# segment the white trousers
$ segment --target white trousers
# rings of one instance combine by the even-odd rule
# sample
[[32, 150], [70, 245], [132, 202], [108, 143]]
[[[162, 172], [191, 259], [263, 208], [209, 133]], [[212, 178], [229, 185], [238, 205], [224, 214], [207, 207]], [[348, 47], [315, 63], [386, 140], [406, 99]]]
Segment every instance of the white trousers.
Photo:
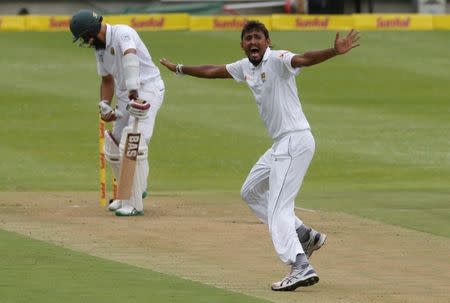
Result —
[[[146, 117], [139, 120], [138, 129], [142, 136], [146, 141], [147, 145], [149, 144], [152, 136], [156, 118], [156, 116], [163, 102], [165, 90], [163, 80], [157, 80], [144, 85], [138, 90], [139, 98], [150, 103], [151, 106]], [[121, 141], [123, 129], [128, 125], [133, 126], [134, 118], [130, 116], [126, 110], [126, 106], [129, 101], [127, 91], [116, 91], [117, 104], [118, 108], [123, 114], [123, 118], [114, 122], [113, 131], [112, 129], [113, 136], [117, 142]]]
[[305, 130], [287, 134], [271, 146], [260, 158], [251, 170], [241, 189], [241, 195], [251, 209], [261, 221], [268, 225], [274, 247], [279, 257], [284, 263], [291, 264], [295, 262], [297, 254], [304, 253], [295, 230], [302, 225], [302, 221], [296, 217], [294, 210], [295, 200], [315, 151], [315, 142], [310, 130]]

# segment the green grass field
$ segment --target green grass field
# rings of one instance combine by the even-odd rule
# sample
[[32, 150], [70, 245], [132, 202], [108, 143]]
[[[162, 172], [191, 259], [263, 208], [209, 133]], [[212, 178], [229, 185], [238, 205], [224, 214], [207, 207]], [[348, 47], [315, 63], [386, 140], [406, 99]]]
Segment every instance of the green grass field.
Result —
[[[303, 106], [316, 138], [316, 154], [297, 201], [297, 206], [345, 212], [450, 238], [450, 69], [448, 32], [362, 32], [361, 46], [349, 54], [304, 70], [297, 80]], [[0, 83], [0, 136], [3, 142], [0, 146], [1, 191], [93, 191], [97, 189], [97, 110], [99, 82], [92, 50], [75, 48], [68, 33], [0, 33], [0, 45], [2, 49]], [[162, 69], [166, 87], [166, 97], [158, 117], [155, 132], [150, 146], [151, 172], [149, 187], [151, 192], [237, 192], [252, 165], [271, 143], [259, 118], [251, 93], [247, 87], [232, 80], [207, 80], [175, 76]], [[238, 32], [146, 32], [141, 34], [156, 61], [163, 57], [186, 64], [214, 63], [222, 65], [242, 58]], [[274, 47], [299, 52], [331, 46], [335, 34], [331, 32], [272, 32]]]
[[135, 267], [90, 256], [35, 240], [30, 240], [20, 236], [0, 230], [0, 240], [2, 244], [0, 248], [0, 265], [2, 269], [0, 280], [2, 299], [3, 303], [56, 302], [170, 302], [176, 303], [195, 302], [221, 302], [225, 303], [240, 302], [262, 303], [266, 301], [204, 285], [200, 283], [173, 277]]

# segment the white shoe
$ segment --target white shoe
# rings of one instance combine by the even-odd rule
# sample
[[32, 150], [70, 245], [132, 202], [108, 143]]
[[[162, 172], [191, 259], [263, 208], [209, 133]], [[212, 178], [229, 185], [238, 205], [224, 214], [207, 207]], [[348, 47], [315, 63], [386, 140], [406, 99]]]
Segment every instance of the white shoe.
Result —
[[[121, 200], [115, 200], [111, 199], [108, 206], [108, 210], [113, 211], [115, 211], [122, 207], [122, 203]], [[143, 199], [148, 196], [147, 190], [142, 193], [142, 197]]]
[[116, 216], [139, 216], [144, 214], [144, 211], [139, 211], [134, 208], [131, 206], [125, 206], [120, 208], [115, 211]]
[[271, 289], [275, 291], [294, 291], [296, 288], [310, 286], [315, 284], [320, 280], [314, 269], [310, 264], [306, 264], [304, 269], [297, 269], [293, 268], [289, 274], [284, 278], [280, 281], [272, 284]]
[[121, 200], [113, 200], [113, 202], [112, 200], [108, 206], [108, 210], [113, 211], [115, 211], [122, 207], [122, 203]]
[[324, 245], [327, 238], [328, 237], [324, 234], [320, 233], [313, 229], [312, 228], [309, 234], [310, 237], [309, 237], [308, 241], [304, 242], [301, 242], [301, 244], [305, 253], [308, 258], [309, 259], [314, 251], [318, 250], [319, 249]]

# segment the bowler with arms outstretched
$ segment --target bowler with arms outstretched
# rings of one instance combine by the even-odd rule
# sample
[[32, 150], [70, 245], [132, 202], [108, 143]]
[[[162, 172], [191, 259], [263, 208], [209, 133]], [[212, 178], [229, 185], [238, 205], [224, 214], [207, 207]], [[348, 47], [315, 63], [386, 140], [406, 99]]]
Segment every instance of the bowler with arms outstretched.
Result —
[[301, 286], [311, 286], [319, 281], [318, 274], [309, 261], [311, 254], [325, 243], [326, 235], [315, 230], [306, 225], [294, 213], [294, 202], [315, 151], [315, 142], [299, 99], [295, 78], [304, 67], [314, 65], [346, 53], [358, 45], [359, 33], [352, 30], [342, 39], [337, 32], [333, 47], [326, 49], [297, 54], [284, 50], [272, 50], [268, 31], [262, 22], [250, 21], [244, 25], [241, 34], [241, 47], [246, 54], [246, 58], [227, 65], [209, 65], [189, 66], [173, 63], [165, 58], [159, 61], [170, 70], [180, 75], [189, 75], [202, 78], [233, 78], [239, 82], [245, 82], [253, 93], [261, 117], [274, 144], [263, 154], [252, 168], [241, 189], [241, 195], [250, 208], [261, 221], [267, 224], [275, 250], [282, 261], [290, 266], [289, 274], [279, 281], [272, 284], [271, 289], [275, 291], [292, 291]]

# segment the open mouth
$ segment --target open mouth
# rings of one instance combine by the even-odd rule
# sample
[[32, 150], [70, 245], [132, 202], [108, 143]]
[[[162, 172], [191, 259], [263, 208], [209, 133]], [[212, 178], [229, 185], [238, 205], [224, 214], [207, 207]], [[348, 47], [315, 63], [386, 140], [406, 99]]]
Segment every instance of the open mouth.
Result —
[[259, 54], [259, 48], [257, 47], [251, 47], [250, 49], [250, 53], [254, 55]]

